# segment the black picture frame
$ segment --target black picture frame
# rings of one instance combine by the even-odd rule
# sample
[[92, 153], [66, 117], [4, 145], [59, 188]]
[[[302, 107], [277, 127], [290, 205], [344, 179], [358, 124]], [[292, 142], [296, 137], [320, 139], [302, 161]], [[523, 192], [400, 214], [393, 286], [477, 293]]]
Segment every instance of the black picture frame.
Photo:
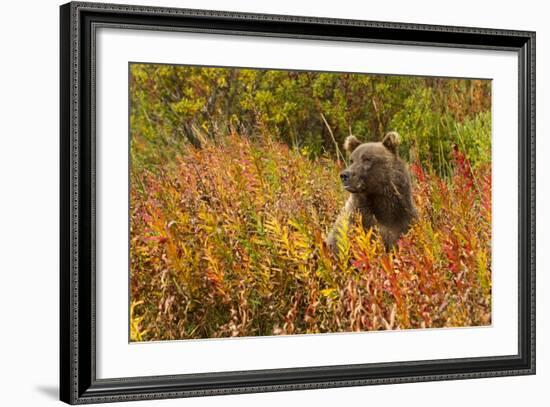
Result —
[[[73, 2], [60, 6], [60, 331], [60, 399], [71, 404], [91, 403], [319, 388], [531, 374], [535, 373], [535, 32], [319, 18], [105, 4]], [[136, 30], [170, 30], [209, 33], [368, 42], [408, 45], [515, 51], [519, 58], [519, 157], [518, 178], [519, 182], [518, 287], [519, 321], [518, 353], [507, 356], [330, 366], [232, 372], [103, 379], [96, 379], [95, 304], [95, 100], [94, 41], [95, 29], [101, 26], [113, 26]]]

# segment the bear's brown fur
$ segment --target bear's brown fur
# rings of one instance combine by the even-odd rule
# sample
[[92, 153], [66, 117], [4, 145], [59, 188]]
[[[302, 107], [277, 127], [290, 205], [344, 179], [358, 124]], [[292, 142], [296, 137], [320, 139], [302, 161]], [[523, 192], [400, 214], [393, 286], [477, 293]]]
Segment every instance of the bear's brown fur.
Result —
[[351, 194], [326, 241], [333, 251], [337, 252], [337, 241], [342, 222], [349, 222], [352, 214], [357, 211], [361, 214], [364, 229], [377, 226], [387, 249], [391, 248], [403, 233], [407, 231], [411, 223], [417, 215], [412, 199], [410, 175], [406, 164], [399, 156], [398, 151], [399, 137], [396, 132], [388, 132], [381, 142], [374, 142], [362, 143], [354, 136], [347, 137], [344, 144], [344, 149], [348, 152], [350, 159], [350, 165], [340, 175], [344, 188]]

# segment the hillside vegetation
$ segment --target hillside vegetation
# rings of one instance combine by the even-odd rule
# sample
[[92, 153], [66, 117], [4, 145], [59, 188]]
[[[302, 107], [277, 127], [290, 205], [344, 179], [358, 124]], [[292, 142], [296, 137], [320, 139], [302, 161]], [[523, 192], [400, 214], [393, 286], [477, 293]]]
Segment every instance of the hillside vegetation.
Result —
[[[491, 228], [490, 89], [486, 82], [349, 75], [347, 86], [337, 75], [283, 72], [135, 65], [131, 69], [131, 109], [130, 284], [131, 340], [135, 341], [397, 329], [474, 326], [491, 324]], [[420, 217], [392, 251], [386, 252], [376, 231], [350, 226], [337, 257], [328, 250], [324, 240], [346, 198], [338, 176], [346, 161], [337, 147], [351, 129], [363, 140], [378, 139], [379, 131], [396, 129], [403, 135], [402, 155], [410, 162], [414, 200]], [[376, 107], [368, 100], [375, 94]]]

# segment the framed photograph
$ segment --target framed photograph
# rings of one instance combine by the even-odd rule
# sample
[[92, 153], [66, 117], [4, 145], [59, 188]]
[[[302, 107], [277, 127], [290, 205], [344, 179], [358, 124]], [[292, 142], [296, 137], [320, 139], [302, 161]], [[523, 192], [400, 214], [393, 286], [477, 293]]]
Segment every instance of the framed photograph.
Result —
[[65, 403], [76, 404], [517, 375], [535, 374], [535, 33], [504, 30], [72, 2], [60, 7], [61, 145], [60, 396]]

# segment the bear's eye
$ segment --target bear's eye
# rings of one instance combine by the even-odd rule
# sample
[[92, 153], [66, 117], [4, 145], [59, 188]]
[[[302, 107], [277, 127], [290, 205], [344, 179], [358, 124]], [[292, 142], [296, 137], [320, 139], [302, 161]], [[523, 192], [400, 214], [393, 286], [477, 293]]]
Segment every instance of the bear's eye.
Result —
[[350, 164], [353, 164], [354, 161], [351, 157], [350, 160]]
[[371, 161], [371, 158], [368, 156], [363, 156], [363, 161], [367, 162]]

